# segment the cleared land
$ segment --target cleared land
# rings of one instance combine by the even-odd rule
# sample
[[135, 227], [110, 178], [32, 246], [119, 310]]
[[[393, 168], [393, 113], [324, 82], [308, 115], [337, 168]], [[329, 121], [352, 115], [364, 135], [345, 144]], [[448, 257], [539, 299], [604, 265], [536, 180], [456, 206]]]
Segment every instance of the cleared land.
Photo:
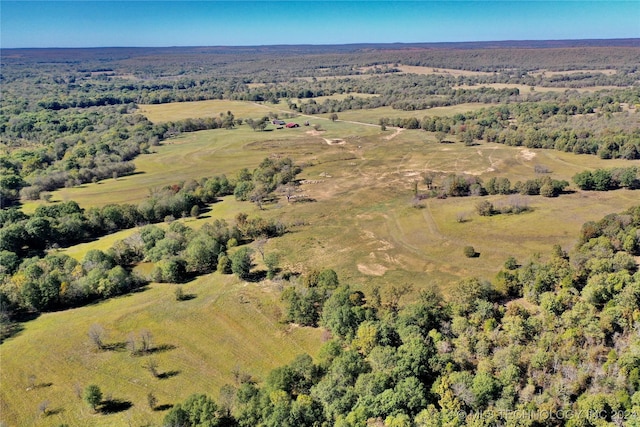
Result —
[[[559, 152], [483, 143], [469, 148], [459, 143], [438, 145], [433, 134], [416, 130], [382, 130], [374, 124], [379, 117], [405, 113], [389, 109], [341, 113], [336, 123], [317, 116], [310, 121], [321, 125], [323, 132], [304, 127], [253, 133], [246, 125], [234, 130], [213, 130], [184, 135], [135, 160], [139, 174], [53, 193], [54, 200], [76, 200], [84, 207], [116, 203], [136, 203], [147, 195], [150, 187], [225, 173], [232, 176], [243, 167], [254, 168], [267, 155], [291, 156], [296, 162], [306, 164], [298, 194], [313, 201], [305, 203], [287, 203], [284, 199], [261, 210], [251, 203], [235, 201], [232, 196], [212, 205], [201, 219], [180, 219], [193, 228], [220, 217], [232, 222], [238, 211], [291, 223], [290, 232], [267, 243], [266, 251], [280, 254], [282, 269], [304, 272], [314, 268], [334, 268], [342, 281], [366, 290], [379, 285], [384, 296], [389, 285], [410, 283], [417, 290], [428, 284], [438, 284], [444, 292], [461, 277], [477, 276], [491, 279], [510, 255], [524, 263], [533, 253], [547, 253], [554, 243], [570, 250], [583, 223], [637, 204], [638, 194], [631, 191], [577, 192], [552, 198], [518, 196], [533, 209], [525, 214], [481, 217], [474, 212], [478, 197], [424, 200], [419, 208], [412, 205], [413, 183], [424, 173], [470, 173], [481, 177], [504, 176], [514, 181], [535, 178], [534, 165], [545, 165], [556, 179], [569, 179], [578, 171], [600, 167], [629, 166], [629, 162]], [[306, 352], [315, 355], [322, 342], [322, 331], [300, 328], [289, 329], [278, 323], [281, 312], [278, 287], [270, 282], [246, 283], [215, 273], [183, 285], [184, 293], [196, 295], [192, 300], [176, 302], [174, 294], [175, 285], [151, 284], [147, 290], [82, 308], [46, 314], [24, 324], [25, 330], [2, 344], [2, 369], [0, 385], [0, 410], [7, 425], [145, 425], [161, 421], [164, 411], [150, 411], [145, 398], [150, 391], [158, 398], [158, 405], [171, 405], [198, 391], [216, 396], [221, 385], [234, 382], [233, 370], [240, 369], [262, 379], [271, 368], [288, 362], [297, 354]], [[98, 383], [104, 392], [131, 407], [119, 413], [95, 415], [76, 395], [76, 388]], [[124, 346], [130, 333], [137, 337], [146, 328], [160, 350], [150, 356], [131, 356]], [[80, 259], [91, 248], [105, 249], [136, 231], [127, 230], [63, 251]], [[107, 342], [117, 350], [100, 352], [92, 349], [87, 332], [95, 322], [108, 331]], [[155, 379], [143, 366], [150, 357], [155, 359], [166, 379]], [[423, 114], [468, 111], [472, 105], [427, 110]], [[471, 244], [481, 256], [477, 258], [465, 258], [462, 248]], [[38, 416], [38, 405], [47, 400], [52, 416]], [[508, 203], [511, 196], [490, 196], [493, 204]], [[26, 391], [33, 375], [35, 386]]]
[[[156, 153], [139, 157], [136, 161], [139, 174], [55, 192], [54, 200], [75, 200], [85, 207], [110, 203], [135, 203], [148, 195], [148, 188], [224, 173], [232, 177], [243, 167], [253, 168], [267, 155], [288, 156], [306, 166], [300, 177], [303, 181], [298, 193], [315, 202], [287, 204], [285, 200], [260, 210], [254, 205], [228, 199], [213, 206], [208, 216], [193, 223], [221, 218], [231, 221], [237, 212], [279, 219], [289, 223], [304, 223], [285, 236], [270, 243], [292, 269], [335, 268], [343, 280], [364, 286], [385, 285], [399, 281], [413, 282], [418, 287], [432, 281], [445, 288], [451, 283], [470, 274], [492, 278], [507, 257], [512, 255], [523, 261], [534, 252], [546, 252], [555, 242], [570, 250], [582, 224], [633, 205], [637, 195], [627, 191], [567, 194], [553, 199], [517, 196], [534, 210], [517, 216], [505, 215], [488, 218], [479, 217], [475, 212], [476, 197], [424, 200], [422, 209], [411, 206], [413, 184], [425, 173], [464, 173], [477, 175], [486, 180], [493, 176], [506, 176], [513, 182], [535, 178], [534, 165], [545, 165], [553, 177], [570, 181], [574, 174], [586, 169], [629, 165], [625, 160], [602, 160], [594, 156], [581, 156], [550, 150], [535, 150], [484, 143], [470, 148], [460, 144], [438, 144], [430, 132], [389, 129], [383, 132], [375, 125], [380, 117], [411, 117], [420, 114], [453, 114], [481, 107], [476, 103], [414, 112], [402, 112], [390, 108], [339, 113], [340, 120], [333, 122], [319, 116], [309, 119], [326, 130], [318, 132], [305, 127], [257, 132], [251, 131], [246, 125], [234, 130], [213, 130], [184, 135], [156, 149]], [[108, 236], [79, 248], [69, 248], [69, 253], [83, 254], [87, 246], [109, 247], [117, 238]], [[462, 247], [472, 244], [481, 254], [480, 258], [470, 259], [463, 256]], [[509, 203], [509, 196], [490, 198], [496, 205]], [[468, 221], [457, 223], [457, 216], [464, 216]], [[420, 183], [418, 191], [427, 191]]]
[[[6, 426], [57, 426], [61, 424], [102, 426], [159, 424], [165, 411], [152, 411], [147, 405], [147, 394], [153, 393], [164, 407], [184, 400], [191, 393], [204, 392], [217, 397], [220, 386], [234, 383], [234, 370], [249, 373], [260, 381], [272, 368], [290, 362], [297, 354], [308, 353], [314, 356], [321, 342], [321, 331], [308, 328], [288, 327], [278, 323], [279, 309], [275, 302], [279, 295], [270, 285], [241, 283], [231, 276], [210, 275], [185, 285], [151, 285], [148, 290], [86, 307], [47, 314], [25, 324], [25, 329], [17, 336], [2, 344], [2, 363], [0, 395], [0, 413]], [[95, 414], [76, 394], [76, 389], [90, 384], [98, 384], [104, 393], [130, 409], [111, 414]], [[137, 342], [143, 329], [152, 333], [152, 355], [132, 356], [126, 348], [126, 342], [131, 335]], [[113, 350], [99, 351], [92, 348], [87, 331], [95, 324], [101, 325], [108, 334], [105, 341]], [[158, 372], [166, 378], [154, 378], [144, 366], [150, 358], [158, 362]], [[174, 286], [182, 286], [186, 294], [193, 294], [196, 298], [179, 302], [175, 300]], [[50, 415], [44, 418], [38, 414], [38, 405], [48, 400]]]
[[[492, 104], [476, 103], [465, 103], [457, 105], [442, 107], [436, 107], [424, 110], [408, 111], [396, 110], [389, 106], [370, 109], [351, 110], [338, 113], [339, 120], [361, 122], [370, 124], [379, 125], [379, 118], [413, 118], [411, 117], [421, 118], [431, 116], [450, 116], [492, 106]], [[329, 117], [329, 114], [326, 114], [322, 117]]]
[[216, 117], [229, 111], [233, 113], [236, 118], [253, 118], [261, 117], [268, 113], [269, 109], [261, 104], [240, 101], [222, 100], [207, 100], [205, 101], [195, 101], [191, 102], [144, 105], [139, 105], [139, 113], [143, 114], [151, 121], [155, 123], [182, 120], [190, 118], [197, 118]]

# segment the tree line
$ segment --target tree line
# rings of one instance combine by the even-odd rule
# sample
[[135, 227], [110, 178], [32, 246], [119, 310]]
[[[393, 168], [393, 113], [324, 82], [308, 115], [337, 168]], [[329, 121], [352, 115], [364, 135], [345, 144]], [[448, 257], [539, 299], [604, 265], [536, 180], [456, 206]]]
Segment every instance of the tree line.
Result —
[[599, 168], [592, 171], [584, 171], [575, 175], [572, 179], [577, 186], [582, 190], [608, 191], [621, 188], [636, 189], [640, 188], [640, 168], [636, 167], [630, 167], [626, 168], [617, 168], [607, 169]]

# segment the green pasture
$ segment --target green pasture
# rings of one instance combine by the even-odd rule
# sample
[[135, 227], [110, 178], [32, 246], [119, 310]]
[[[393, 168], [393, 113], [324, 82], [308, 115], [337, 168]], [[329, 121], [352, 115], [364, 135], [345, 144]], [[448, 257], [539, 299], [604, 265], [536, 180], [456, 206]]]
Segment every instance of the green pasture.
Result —
[[[217, 130], [188, 134], [157, 148], [157, 153], [142, 156], [136, 160], [140, 174], [55, 192], [54, 199], [76, 200], [84, 207], [114, 203], [135, 203], [147, 195], [150, 187], [225, 173], [231, 177], [242, 167], [253, 168], [267, 155], [291, 156], [297, 162], [307, 164], [299, 177], [305, 181], [299, 188], [299, 195], [313, 202], [287, 203], [284, 198], [259, 210], [255, 205], [227, 197], [202, 218], [182, 220], [193, 227], [220, 217], [232, 222], [237, 212], [277, 219], [294, 226], [291, 233], [270, 242], [268, 248], [280, 254], [283, 265], [298, 272], [313, 268], [335, 268], [344, 280], [357, 285], [384, 287], [399, 281], [415, 283], [418, 287], [433, 281], [445, 289], [452, 283], [471, 274], [487, 278], [493, 277], [507, 257], [527, 258], [534, 252], [545, 253], [557, 242], [567, 249], [572, 248], [582, 223], [634, 205], [636, 193], [624, 191], [567, 194], [551, 199], [519, 196], [533, 211], [519, 215], [506, 215], [484, 218], [476, 214], [475, 205], [481, 199], [472, 197], [422, 201], [420, 208], [412, 205], [414, 182], [418, 181], [418, 191], [427, 191], [421, 180], [424, 174], [472, 174], [486, 180], [493, 176], [507, 177], [513, 182], [535, 178], [535, 165], [545, 166], [554, 178], [570, 181], [574, 173], [600, 167], [628, 166], [628, 162], [621, 160], [603, 160], [592, 156], [483, 143], [468, 148], [460, 143], [438, 144], [431, 133], [415, 130], [381, 130], [376, 126], [314, 118], [325, 130], [318, 132], [306, 127], [255, 133], [244, 126], [231, 131]], [[123, 231], [64, 251], [80, 259], [89, 248], [105, 249], [132, 232]], [[468, 259], [463, 256], [462, 248], [472, 244], [481, 254], [480, 258]], [[510, 203], [508, 196], [490, 199], [497, 205]], [[465, 217], [464, 223], [456, 221], [459, 216]]]
[[[78, 187], [61, 189], [52, 193], [52, 201], [75, 200], [83, 207], [100, 206], [112, 203], [137, 203], [149, 194], [150, 189], [188, 180], [223, 174], [233, 178], [242, 168], [254, 169], [266, 157], [271, 155], [288, 156], [299, 162], [311, 160], [329, 147], [323, 138], [344, 138], [359, 139], [362, 135], [381, 134], [378, 128], [330, 121], [319, 118], [312, 119], [302, 117], [292, 120], [302, 127], [291, 129], [277, 129], [272, 125], [263, 132], [255, 132], [246, 125], [230, 130], [219, 129], [185, 134], [164, 142], [161, 146], [153, 147], [154, 153], [142, 155], [135, 159], [136, 174], [82, 185]], [[318, 122], [324, 130], [320, 133], [315, 132], [312, 127], [301, 126], [307, 120], [311, 120], [312, 124]]]
[[[220, 387], [225, 384], [234, 384], [234, 370], [249, 374], [257, 380], [263, 380], [271, 368], [290, 362], [297, 354], [308, 353], [314, 356], [321, 343], [321, 331], [308, 328], [288, 327], [279, 323], [281, 309], [277, 300], [279, 294], [270, 283], [249, 284], [239, 282], [233, 277], [213, 274], [184, 285], [152, 284], [144, 291], [81, 308], [46, 314], [24, 324], [24, 330], [2, 344], [2, 364], [0, 387], [0, 417], [5, 426], [57, 426], [63, 424], [75, 426], [158, 425], [167, 412], [150, 410], [147, 401], [147, 393], [154, 393], [160, 406], [179, 403], [192, 393], [203, 392], [217, 398]], [[76, 390], [90, 384], [97, 384], [105, 395], [125, 403], [129, 408], [113, 414], [95, 414], [76, 394]], [[152, 347], [156, 349], [151, 355], [133, 356], [124, 346], [130, 335], [137, 340], [144, 329], [152, 334]], [[99, 324], [106, 332], [105, 344], [114, 349], [102, 351], [94, 349], [88, 337], [88, 332], [93, 324]], [[150, 358], [158, 362], [158, 372], [167, 378], [154, 378], [144, 366]], [[194, 299], [177, 302], [173, 291], [176, 286], [182, 286], [186, 294], [192, 294]], [[49, 416], [39, 414], [38, 407], [43, 402], [48, 402]]]
[[[487, 218], [478, 216], [474, 207], [482, 198], [474, 197], [425, 200], [418, 208], [411, 204], [413, 184], [424, 172], [473, 173], [486, 180], [492, 176], [507, 176], [513, 183], [535, 177], [533, 169], [536, 164], [544, 164], [556, 179], [568, 179], [578, 171], [589, 168], [627, 164], [622, 161], [607, 162], [592, 156], [579, 156], [547, 150], [527, 150], [494, 144], [465, 147], [461, 144], [438, 144], [427, 139], [422, 131], [406, 131], [389, 141], [364, 141], [349, 160], [320, 162], [306, 169], [302, 174], [312, 182], [301, 186], [301, 192], [317, 201], [295, 206], [275, 206], [264, 211], [262, 215], [276, 215], [294, 222], [304, 221], [306, 225], [274, 241], [274, 246], [294, 268], [335, 268], [343, 280], [366, 287], [379, 286], [383, 288], [400, 283], [413, 283], [418, 288], [430, 283], [439, 284], [444, 290], [458, 279], [472, 275], [491, 279], [510, 255], [524, 261], [535, 253], [547, 253], [555, 243], [570, 250], [583, 223], [626, 208], [636, 203], [637, 195], [631, 191], [596, 193], [577, 192], [550, 199], [537, 196], [495, 196], [488, 199], [497, 205], [512, 203], [511, 197], [522, 198], [532, 211], [518, 215], [503, 215]], [[482, 256], [470, 259], [463, 256], [463, 247], [472, 244]], [[461, 224], [457, 219], [460, 214], [466, 219]], [[419, 191], [426, 191], [425, 185], [419, 184]]]
[[[305, 273], [311, 269], [335, 268], [341, 281], [366, 290], [379, 285], [384, 297], [392, 285], [412, 284], [416, 290], [434, 283], [446, 294], [449, 287], [463, 277], [476, 276], [491, 279], [510, 255], [523, 263], [534, 254], [548, 254], [554, 243], [571, 250], [583, 223], [637, 204], [639, 193], [625, 190], [606, 192], [575, 192], [554, 198], [535, 196], [493, 196], [486, 198], [496, 205], [511, 202], [509, 197], [519, 197], [532, 211], [517, 215], [480, 216], [474, 211], [480, 197], [423, 200], [419, 205], [412, 204], [414, 183], [418, 181], [418, 192], [426, 191], [422, 174], [469, 173], [486, 180], [493, 176], [505, 176], [513, 182], [535, 178], [534, 166], [545, 165], [553, 178], [570, 180], [575, 173], [587, 169], [630, 165], [624, 160], [603, 160], [592, 156], [483, 143], [468, 148], [461, 143], [439, 144], [431, 133], [415, 130], [379, 129], [377, 118], [390, 115], [373, 110], [340, 113], [336, 123], [320, 117], [299, 117], [294, 121], [321, 125], [321, 132], [311, 127], [254, 132], [245, 125], [233, 130], [212, 130], [183, 135], [136, 159], [138, 174], [53, 192], [53, 200], [76, 200], [84, 208], [112, 203], [137, 203], [148, 194], [150, 188], [224, 173], [231, 177], [244, 166], [253, 170], [266, 155], [288, 156], [305, 165], [297, 195], [307, 202], [288, 202], [283, 198], [262, 208], [227, 196], [198, 218], [179, 219], [193, 228], [222, 217], [231, 223], [238, 212], [280, 220], [289, 225], [289, 233], [267, 242], [266, 251], [279, 253], [281, 269]], [[173, 293], [176, 285], [153, 284], [145, 291], [81, 308], [43, 315], [24, 324], [24, 330], [1, 345], [0, 413], [6, 425], [157, 425], [164, 413], [148, 409], [145, 396], [153, 391], [160, 405], [177, 403], [193, 392], [206, 392], [216, 397], [219, 386], [233, 381], [232, 371], [237, 367], [262, 379], [269, 369], [289, 361], [300, 352], [315, 353], [321, 344], [321, 331], [297, 328], [287, 329], [279, 323], [279, 290], [270, 282], [245, 284], [232, 277], [212, 274], [180, 286], [197, 298], [177, 303]], [[106, 343], [124, 343], [129, 334], [150, 330], [157, 345], [175, 346], [153, 355], [161, 372], [179, 372], [167, 379], [155, 379], [142, 366], [149, 356], [133, 357], [125, 350], [99, 352], [92, 349], [86, 331], [97, 322], [109, 333]], [[113, 414], [95, 414], [75, 396], [74, 387], [97, 383], [105, 393], [132, 404], [129, 409]], [[79, 259], [92, 248], [104, 250], [137, 230], [127, 230], [62, 251]], [[38, 416], [37, 405], [48, 400], [51, 416]], [[471, 244], [481, 256], [466, 259], [462, 248]], [[449, 114], [470, 109], [470, 105], [448, 108]], [[30, 376], [35, 376], [38, 387], [27, 390]]]
[[227, 100], [207, 100], [205, 101], [199, 101], [145, 105], [140, 105], [138, 112], [144, 115], [151, 121], [155, 123], [183, 120], [190, 118], [197, 118], [216, 117], [221, 114], [225, 115], [230, 110], [236, 118], [258, 118], [263, 116], [269, 112], [269, 107], [265, 105], [251, 102]]

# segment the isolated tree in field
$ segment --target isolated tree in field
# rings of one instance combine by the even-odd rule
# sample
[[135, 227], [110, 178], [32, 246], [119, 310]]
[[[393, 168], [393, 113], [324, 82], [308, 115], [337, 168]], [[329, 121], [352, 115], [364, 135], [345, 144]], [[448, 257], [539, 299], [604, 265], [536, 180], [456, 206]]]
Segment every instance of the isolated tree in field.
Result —
[[84, 401], [95, 411], [97, 407], [102, 401], [102, 392], [97, 385], [88, 385], [84, 391]]
[[152, 348], [152, 335], [150, 331], [145, 329], [140, 332], [140, 336], [141, 346], [140, 351], [143, 353], [148, 353]]
[[177, 286], [174, 292], [175, 297], [177, 301], [182, 301], [186, 299], [186, 295], [185, 295], [183, 290], [181, 286]]
[[48, 400], [43, 400], [38, 406], [38, 414], [44, 417], [48, 416], [49, 414], [49, 409], [50, 401]]
[[103, 340], [104, 338], [105, 332], [103, 327], [97, 324], [93, 324], [90, 328], [88, 334], [91, 342], [96, 348], [96, 349], [100, 350], [104, 349], [104, 344]]
[[129, 351], [131, 356], [135, 355], [137, 350], [136, 341], [135, 335], [132, 333], [130, 333], [127, 338], [126, 345], [127, 350]]
[[148, 360], [147, 361], [144, 366], [152, 375], [153, 377], [158, 378], [159, 375], [158, 370], [158, 361], [152, 358]]
[[265, 255], [263, 259], [266, 267], [267, 267], [267, 279], [272, 279], [275, 275], [278, 268], [279, 257], [278, 254], [272, 252]]
[[260, 254], [263, 261], [265, 260], [265, 249], [266, 245], [268, 242], [268, 238], [266, 235], [262, 235], [257, 238], [254, 243], [256, 249]]
[[466, 246], [465, 248], [464, 246], [463, 252], [466, 257], [471, 258], [476, 257], [477, 254], [473, 246]]
[[492, 203], [486, 200], [482, 201], [478, 202], [475, 207], [478, 214], [482, 216], [490, 216], [492, 215], [496, 212]]
[[147, 401], [148, 405], [151, 410], [155, 410], [157, 405], [158, 400], [157, 400], [156, 396], [152, 393], [148, 393], [147, 396]]
[[231, 255], [231, 268], [232, 272], [242, 279], [246, 279], [249, 275], [250, 270], [252, 262], [251, 257], [252, 250], [247, 247], [243, 247], [238, 249], [235, 253]]

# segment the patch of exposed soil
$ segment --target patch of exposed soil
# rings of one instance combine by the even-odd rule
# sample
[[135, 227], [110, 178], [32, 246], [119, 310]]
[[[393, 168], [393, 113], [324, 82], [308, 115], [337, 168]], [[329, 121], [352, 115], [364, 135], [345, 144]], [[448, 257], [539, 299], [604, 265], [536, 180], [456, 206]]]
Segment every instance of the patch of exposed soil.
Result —
[[387, 270], [387, 268], [379, 264], [369, 264], [371, 265], [358, 264], [357, 267], [358, 269], [362, 274], [376, 276], [382, 276]]
[[528, 149], [522, 149], [518, 155], [520, 157], [524, 159], [525, 160], [529, 161], [536, 157], [536, 153]]

